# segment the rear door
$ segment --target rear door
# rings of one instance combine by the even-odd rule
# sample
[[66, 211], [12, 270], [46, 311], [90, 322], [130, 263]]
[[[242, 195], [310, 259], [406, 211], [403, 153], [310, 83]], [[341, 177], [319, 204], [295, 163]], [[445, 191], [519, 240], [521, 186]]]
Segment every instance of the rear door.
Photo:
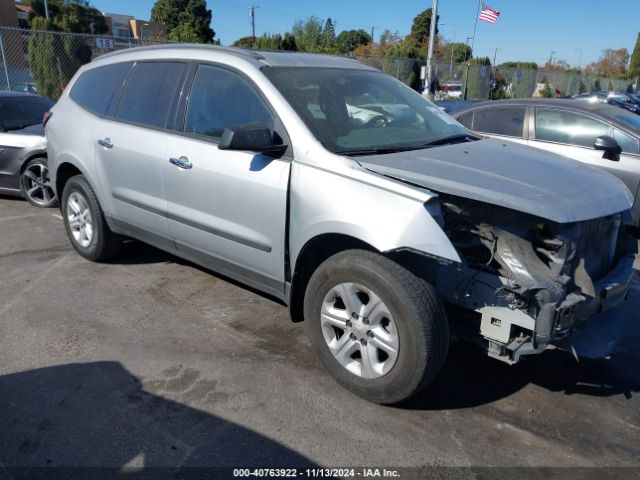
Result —
[[[576, 112], [546, 107], [536, 107], [534, 118], [534, 132], [529, 141], [530, 145], [580, 161], [604, 170], [620, 178], [635, 196], [640, 184], [640, 162], [638, 140], [599, 119]], [[593, 146], [596, 138], [603, 135], [613, 136], [624, 149], [619, 161], [613, 161], [603, 158], [603, 152], [595, 149]]]
[[471, 122], [471, 129], [479, 133], [488, 135], [492, 137], [504, 139], [519, 143], [526, 144], [526, 131], [525, 127], [526, 107], [515, 105], [481, 108], [473, 111], [473, 118], [468, 117], [470, 112], [464, 115], [461, 119], [461, 123], [466, 126]]
[[249, 123], [264, 123], [286, 142], [286, 133], [274, 112], [253, 83], [242, 74], [219, 66], [201, 64], [197, 66], [185, 110], [182, 135], [170, 136], [163, 161], [167, 196], [167, 213], [170, 229], [177, 247], [187, 256], [215, 270], [240, 279], [247, 283], [282, 297], [284, 285], [288, 181], [290, 170], [290, 159], [286, 157], [276, 159], [250, 152], [219, 150], [217, 145], [225, 127]]
[[169, 128], [173, 126], [179, 93], [186, 74], [187, 67], [185, 63], [170, 61], [137, 62], [129, 73], [121, 93], [114, 119], [104, 118], [99, 121], [95, 133], [96, 159], [97, 167], [106, 183], [112, 202], [112, 214], [121, 228], [142, 230], [151, 243], [163, 244], [171, 241], [166, 218], [166, 201], [163, 166]]

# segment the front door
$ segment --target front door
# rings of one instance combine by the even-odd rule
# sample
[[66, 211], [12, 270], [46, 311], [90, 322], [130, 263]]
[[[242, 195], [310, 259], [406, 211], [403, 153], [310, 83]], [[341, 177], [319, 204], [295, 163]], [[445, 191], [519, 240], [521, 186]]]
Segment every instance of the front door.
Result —
[[263, 123], [277, 132], [279, 128], [276, 117], [252, 83], [239, 74], [217, 66], [201, 65], [196, 70], [186, 110], [182, 136], [172, 136], [168, 140], [164, 162], [169, 227], [177, 247], [187, 256], [221, 273], [226, 274], [279, 296], [283, 295], [285, 276], [285, 244], [287, 209], [287, 197], [290, 163], [287, 158], [277, 159], [249, 152], [218, 150], [217, 143], [226, 127], [246, 123]]

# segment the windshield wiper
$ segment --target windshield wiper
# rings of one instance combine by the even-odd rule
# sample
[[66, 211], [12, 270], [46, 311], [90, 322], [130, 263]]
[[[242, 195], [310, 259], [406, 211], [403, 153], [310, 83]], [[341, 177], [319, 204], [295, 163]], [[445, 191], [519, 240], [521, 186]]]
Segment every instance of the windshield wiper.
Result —
[[452, 144], [480, 140], [480, 138], [466, 133], [464, 134], [458, 134], [452, 135], [445, 137], [426, 143], [421, 146], [425, 148], [428, 147]]
[[422, 146], [403, 146], [399, 147], [385, 147], [369, 149], [345, 150], [337, 151], [333, 153], [340, 155], [353, 156], [362, 156], [371, 155], [388, 154], [407, 151], [416, 150], [422, 148]]

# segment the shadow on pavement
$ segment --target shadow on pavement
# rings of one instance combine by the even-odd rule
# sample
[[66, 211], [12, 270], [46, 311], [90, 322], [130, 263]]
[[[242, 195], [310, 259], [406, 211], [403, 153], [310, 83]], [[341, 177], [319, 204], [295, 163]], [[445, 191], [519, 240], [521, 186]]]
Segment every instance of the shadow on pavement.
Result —
[[[117, 362], [97, 362], [49, 367], [0, 377], [0, 479], [72, 478], [232, 478], [232, 467], [314, 467], [310, 460], [269, 438], [220, 418], [144, 391], [139, 381]], [[210, 467], [223, 467], [227, 470], [211, 470]]]

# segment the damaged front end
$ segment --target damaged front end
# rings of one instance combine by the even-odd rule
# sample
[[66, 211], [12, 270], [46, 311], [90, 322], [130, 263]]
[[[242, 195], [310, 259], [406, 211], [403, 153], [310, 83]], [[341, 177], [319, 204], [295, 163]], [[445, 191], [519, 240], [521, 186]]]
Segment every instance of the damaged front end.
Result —
[[515, 211], [453, 196], [440, 195], [443, 227], [464, 262], [447, 266], [434, 280], [437, 289], [447, 302], [471, 312], [480, 320], [480, 335], [489, 355], [513, 364], [523, 355], [541, 352], [551, 345], [570, 350], [581, 356], [603, 357], [611, 353], [621, 334], [622, 322], [611, 310], [626, 299], [633, 274], [632, 266], [638, 245], [623, 227], [625, 213], [579, 222], [559, 224]]

